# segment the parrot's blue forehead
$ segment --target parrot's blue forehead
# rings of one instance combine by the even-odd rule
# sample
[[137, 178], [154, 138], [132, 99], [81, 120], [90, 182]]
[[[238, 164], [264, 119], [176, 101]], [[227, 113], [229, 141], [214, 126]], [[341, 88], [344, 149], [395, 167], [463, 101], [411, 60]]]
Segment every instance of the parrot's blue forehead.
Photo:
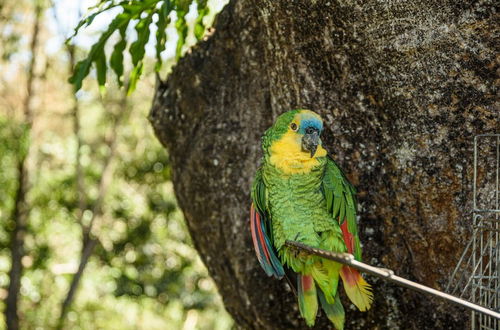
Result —
[[307, 128], [313, 128], [321, 132], [323, 128], [323, 123], [320, 117], [314, 113], [310, 114], [311, 113], [305, 113], [300, 115], [299, 133], [304, 134]]

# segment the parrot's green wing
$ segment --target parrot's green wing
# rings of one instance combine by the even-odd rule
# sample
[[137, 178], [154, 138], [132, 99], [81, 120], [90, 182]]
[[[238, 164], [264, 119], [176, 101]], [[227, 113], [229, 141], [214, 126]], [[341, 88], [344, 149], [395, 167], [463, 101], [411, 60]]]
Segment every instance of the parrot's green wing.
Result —
[[256, 254], [260, 264], [268, 276], [274, 276], [281, 279], [284, 275], [284, 269], [276, 254], [273, 243], [271, 219], [267, 211], [266, 194], [266, 189], [262, 177], [261, 170], [259, 169], [256, 174], [252, 188], [251, 196], [252, 200], [250, 219], [252, 238]]
[[356, 221], [356, 193], [355, 189], [348, 180], [341, 170], [330, 156], [328, 156], [322, 188], [326, 201], [328, 211], [332, 213], [334, 219], [337, 219], [340, 225], [348, 252], [354, 255], [355, 259], [361, 261], [361, 250]]

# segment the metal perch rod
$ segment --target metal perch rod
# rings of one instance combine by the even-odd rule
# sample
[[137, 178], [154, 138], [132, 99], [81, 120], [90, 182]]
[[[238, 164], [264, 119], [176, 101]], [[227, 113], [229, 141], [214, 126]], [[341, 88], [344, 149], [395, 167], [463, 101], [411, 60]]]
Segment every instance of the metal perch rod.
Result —
[[328, 259], [347, 265], [372, 275], [382, 278], [399, 285], [419, 292], [426, 293], [478, 312], [500, 319], [500, 313], [494, 311], [470, 302], [420, 284], [408, 280], [398, 276], [391, 270], [372, 266], [359, 261], [355, 260], [353, 255], [346, 253], [337, 253], [315, 248], [293, 241], [286, 241], [286, 246], [293, 248]]

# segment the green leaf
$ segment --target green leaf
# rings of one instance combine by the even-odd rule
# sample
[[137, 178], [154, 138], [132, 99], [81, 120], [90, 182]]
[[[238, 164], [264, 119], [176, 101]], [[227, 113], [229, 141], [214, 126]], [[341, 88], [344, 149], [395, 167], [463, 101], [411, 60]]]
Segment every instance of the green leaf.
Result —
[[203, 24], [199, 23], [196, 23], [194, 27], [194, 33], [197, 39], [199, 40], [203, 38], [205, 32], [205, 28]]
[[115, 3], [111, 2], [108, 6], [102, 8], [104, 4], [104, 3], [108, 1], [104, 1], [93, 8], [97, 8], [99, 7], [103, 9], [101, 9], [82, 19], [74, 29], [74, 34], [67, 40], [71, 40], [74, 36], [76, 36], [79, 31], [81, 27], [85, 26], [86, 27], [90, 25], [98, 15], [115, 7], [119, 6], [128, 1], [124, 1], [119, 3]]
[[149, 39], [150, 33], [149, 25], [150, 25], [152, 21], [153, 11], [151, 11], [148, 15], [146, 19], [143, 19], [138, 22], [135, 28], [137, 32], [137, 40], [131, 44], [129, 51], [131, 55], [134, 67], [138, 65], [143, 58], [145, 54], [145, 46]]
[[73, 75], [68, 79], [69, 83], [73, 84], [75, 89], [75, 92], [79, 90], [81, 88], [83, 79], [87, 76], [90, 70], [91, 58], [88, 57], [84, 60], [82, 60], [77, 63], [74, 70], [73, 71]]
[[104, 51], [105, 44], [116, 30], [120, 30], [120, 40], [115, 44], [109, 61], [109, 65], [116, 75], [119, 86], [123, 86], [124, 66], [124, 52], [127, 48], [127, 38], [126, 31], [131, 21], [137, 22], [135, 29], [137, 33], [137, 39], [130, 46], [128, 50], [132, 58], [133, 69], [129, 76], [131, 80], [127, 89], [129, 93], [135, 89], [136, 84], [142, 73], [146, 46], [150, 36], [150, 27], [153, 22], [154, 15], [158, 15], [155, 50], [156, 54], [156, 61], [155, 70], [160, 71], [162, 64], [161, 53], [165, 50], [167, 39], [166, 29], [170, 22], [170, 16], [172, 9], [176, 11], [177, 19], [175, 26], [179, 37], [176, 47], [176, 60], [181, 57], [189, 30], [185, 17], [188, 13], [191, 5], [196, 1], [198, 16], [194, 25], [194, 35], [200, 40], [204, 35], [206, 28], [203, 23], [203, 19], [208, 15], [209, 11], [206, 0], [100, 0], [97, 5], [92, 8], [94, 12], [81, 21], [75, 29], [75, 36], [81, 28], [90, 25], [98, 15], [115, 7], [119, 7], [124, 10], [112, 20], [106, 31], [102, 33], [99, 39], [92, 47], [87, 57], [76, 65], [72, 76], [69, 80], [78, 91], [81, 87], [83, 79], [88, 76], [92, 62], [96, 67], [99, 86], [104, 87], [106, 80], [106, 57]]
[[139, 13], [141, 13], [148, 10], [155, 11], [157, 4], [160, 0], [137, 0], [133, 1], [122, 1], [121, 6], [124, 10], [124, 12], [127, 12], [133, 15], [135, 15]]
[[197, 6], [198, 16], [195, 22], [194, 31], [195, 36], [198, 40], [202, 39], [205, 33], [205, 27], [203, 23], [203, 21], [204, 17], [208, 15], [209, 11], [209, 9], [207, 6], [207, 1], [205, 0], [197, 0]]
[[[98, 14], [118, 5], [124, 8], [124, 12], [118, 15], [113, 19], [108, 28], [100, 37], [97, 43], [93, 45], [86, 59], [79, 62], [76, 66], [72, 76], [69, 80], [75, 87], [75, 91], [77, 91], [81, 88], [83, 79], [89, 74], [91, 63], [97, 61], [98, 54], [102, 54], [101, 50], [103, 50], [105, 44], [112, 34], [118, 29], [126, 28], [130, 21], [139, 17], [142, 12], [155, 7], [159, 0], [146, 0], [144, 1], [122, 1], [116, 4], [109, 5], [95, 14]], [[90, 24], [96, 15], [90, 15], [93, 17], [87, 20], [88, 24]], [[152, 12], [150, 14], [146, 20], [149, 20], [148, 27], [151, 21]], [[148, 36], [146, 38], [146, 43], [149, 36], [149, 29], [146, 28]], [[140, 20], [138, 25], [142, 22], [143, 25], [145, 20]], [[80, 27], [85, 23], [80, 22]], [[143, 44], [143, 53], [144, 49], [145, 43]], [[141, 52], [136, 52], [138, 56]], [[116, 55], [115, 53], [115, 60], [117, 60]]]
[[124, 70], [123, 61], [123, 53], [125, 49], [127, 44], [126, 37], [126, 31], [128, 23], [120, 28], [120, 37], [121, 37], [120, 41], [115, 44], [113, 51], [110, 58], [110, 66], [115, 73], [117, 77], [118, 86], [123, 87], [123, 82], [122, 78]]
[[159, 17], [157, 24], [156, 41], [156, 61], [155, 70], [158, 71], [161, 69], [162, 64], [161, 53], [165, 50], [165, 46], [167, 39], [166, 28], [170, 21], [169, 15], [172, 9], [171, 1], [167, 0], [168, 1], [164, 1], [158, 13]]
[[106, 62], [106, 56], [104, 50], [104, 48], [101, 48], [96, 54], [94, 62], [97, 74], [97, 79], [99, 86], [100, 87], [104, 87], [106, 82], [106, 73], [107, 69]]
[[91, 49], [87, 58], [77, 63], [73, 75], [69, 78], [69, 82], [75, 86], [75, 91], [77, 91], [81, 88], [83, 79], [87, 76], [90, 70], [91, 63], [96, 60], [96, 57], [102, 54], [106, 42], [116, 29], [120, 28], [129, 22], [133, 17], [127, 14], [123, 13], [116, 16], [110, 24], [107, 30], [102, 34], [97, 43], [93, 45]]
[[135, 90], [137, 83], [138, 80], [142, 73], [143, 65], [142, 61], [140, 61], [133, 69], [131, 72], [129, 79], [129, 83], [127, 93], [127, 95], [129, 95]]
[[176, 48], [176, 60], [177, 60], [181, 57], [182, 53], [182, 49], [186, 39], [188, 31], [188, 28], [186, 23], [185, 16], [188, 12], [180, 12], [180, 14], [178, 10], [178, 17], [175, 26], [178, 33], [178, 40]]
[[178, 40], [176, 48], [176, 61], [180, 58], [182, 54], [182, 49], [186, 39], [188, 32], [188, 27], [186, 23], [185, 17], [189, 11], [189, 7], [191, 3], [191, 0], [178, 0], [176, 3], [176, 8], [177, 20], [175, 24], [176, 29], [178, 34]]

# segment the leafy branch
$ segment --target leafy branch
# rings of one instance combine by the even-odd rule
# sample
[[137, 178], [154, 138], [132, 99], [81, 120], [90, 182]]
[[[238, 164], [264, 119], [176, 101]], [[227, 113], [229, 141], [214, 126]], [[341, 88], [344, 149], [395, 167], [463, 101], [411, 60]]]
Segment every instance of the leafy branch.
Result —
[[[130, 54], [132, 67], [128, 80], [127, 93], [133, 92], [142, 73], [146, 46], [150, 38], [150, 32], [153, 25], [157, 28], [155, 38], [156, 63], [155, 70], [160, 71], [162, 64], [161, 54], [166, 48], [167, 37], [166, 28], [171, 23], [172, 13], [176, 13], [175, 27], [179, 36], [176, 48], [176, 60], [181, 57], [188, 32], [186, 17], [192, 4], [195, 3], [198, 13], [194, 28], [194, 33], [197, 39], [201, 39], [205, 33], [206, 27], [203, 23], [203, 18], [209, 14], [209, 9], [207, 5], [207, 0], [129, 0], [125, 1], [101, 0], [97, 5], [90, 9], [90, 13], [79, 22], [70, 41], [78, 34], [80, 30], [92, 24], [97, 16], [116, 8], [120, 8], [121, 12], [116, 15], [105, 30], [100, 36], [97, 42], [93, 44], [86, 58], [77, 63], [69, 80], [74, 86], [77, 92], [82, 86], [82, 82], [88, 75], [93, 64], [96, 70], [97, 80], [101, 90], [106, 84], [108, 64], [115, 74], [119, 86], [123, 87], [124, 69], [124, 56], [130, 41], [126, 29], [134, 27], [137, 33], [137, 39], [130, 43], [128, 50]], [[119, 32], [119, 40], [115, 43], [108, 63], [105, 50], [105, 46], [115, 32]]]

